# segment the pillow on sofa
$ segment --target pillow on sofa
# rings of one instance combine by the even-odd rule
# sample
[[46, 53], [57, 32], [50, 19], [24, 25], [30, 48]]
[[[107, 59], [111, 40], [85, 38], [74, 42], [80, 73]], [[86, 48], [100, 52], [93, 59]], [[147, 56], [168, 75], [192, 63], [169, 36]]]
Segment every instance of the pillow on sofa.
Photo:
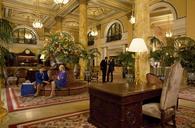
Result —
[[146, 79], [148, 84], [151, 85], [158, 84], [162, 84], [162, 81], [158, 78], [159, 77], [154, 74], [150, 73], [149, 73], [147, 74], [146, 75]]

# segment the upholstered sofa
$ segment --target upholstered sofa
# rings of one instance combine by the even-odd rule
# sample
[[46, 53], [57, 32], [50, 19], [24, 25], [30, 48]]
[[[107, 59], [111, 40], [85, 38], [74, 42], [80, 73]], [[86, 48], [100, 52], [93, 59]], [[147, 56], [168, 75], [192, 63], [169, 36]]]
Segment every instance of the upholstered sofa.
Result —
[[[75, 79], [74, 75], [72, 70], [66, 70], [68, 73], [68, 83], [65, 88], [59, 89], [54, 90], [56, 91], [56, 96], [62, 96], [73, 95], [82, 93], [87, 91], [88, 87], [87, 89], [87, 82], [80, 80]], [[43, 87], [40, 91], [40, 95], [49, 96], [51, 91], [51, 85], [47, 85]], [[54, 69], [48, 71], [48, 74], [51, 79], [56, 79], [56, 78], [58, 71]]]

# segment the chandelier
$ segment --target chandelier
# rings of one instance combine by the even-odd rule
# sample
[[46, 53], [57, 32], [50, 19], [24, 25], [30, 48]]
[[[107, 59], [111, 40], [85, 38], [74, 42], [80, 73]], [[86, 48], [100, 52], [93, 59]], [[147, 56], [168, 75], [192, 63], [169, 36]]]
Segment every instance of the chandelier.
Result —
[[98, 34], [97, 30], [95, 29], [97, 28], [91, 28], [90, 33], [91, 36], [97, 36]]
[[165, 32], [165, 36], [169, 38], [173, 36], [173, 34], [171, 30], [171, 21], [169, 15], [168, 17], [168, 31]]
[[60, 5], [68, 3], [70, 1], [68, 0], [55, 0], [53, 1], [57, 4], [62, 4]]
[[28, 39], [32, 39], [32, 34], [30, 33], [25, 33], [25, 38]]
[[170, 31], [166, 32], [165, 31], [165, 36], [168, 37], [172, 37], [173, 35], [174, 34]]
[[97, 36], [98, 34], [98, 32], [93, 30], [91, 32], [92, 37], [93, 36]]
[[134, 15], [134, 10], [132, 6], [131, 16], [129, 20], [129, 21], [131, 24], [135, 24], [136, 20], [135, 16]]
[[[32, 34], [29, 32], [25, 31], [25, 33], [24, 37], [27, 39], [32, 39]], [[30, 27], [30, 20], [28, 15], [27, 18], [28, 24]]]
[[40, 19], [35, 19], [32, 24], [34, 28], [35, 28], [39, 29], [43, 27], [43, 25]]
[[36, 0], [36, 10], [35, 11], [36, 17], [32, 24], [34, 28], [35, 28], [39, 29], [43, 27], [43, 22], [42, 24], [41, 20], [38, 7], [39, 7], [39, 2], [40, 1]]

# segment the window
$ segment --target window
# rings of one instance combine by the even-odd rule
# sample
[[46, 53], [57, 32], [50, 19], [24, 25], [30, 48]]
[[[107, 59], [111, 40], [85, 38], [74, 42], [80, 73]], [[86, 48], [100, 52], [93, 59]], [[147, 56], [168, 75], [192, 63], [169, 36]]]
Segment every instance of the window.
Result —
[[37, 39], [35, 33], [31, 30], [27, 28], [18, 28], [14, 30], [13, 33], [13, 41], [14, 43], [27, 44], [37, 44]]
[[118, 23], [113, 23], [108, 30], [107, 37], [107, 42], [109, 42], [119, 40], [122, 38], [122, 34], [121, 25]]
[[87, 36], [88, 36], [88, 46], [90, 46], [94, 45], [95, 41], [94, 43], [95, 38], [96, 37], [92, 36], [91, 31], [90, 31]]

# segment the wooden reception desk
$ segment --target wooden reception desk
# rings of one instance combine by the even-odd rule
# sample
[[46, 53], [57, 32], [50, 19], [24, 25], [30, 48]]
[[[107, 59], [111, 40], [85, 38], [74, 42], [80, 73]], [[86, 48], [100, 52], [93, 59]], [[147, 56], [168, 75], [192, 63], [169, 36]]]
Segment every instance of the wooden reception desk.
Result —
[[143, 120], [142, 117], [142, 105], [144, 101], [150, 100], [154, 98], [159, 98], [161, 94], [162, 87], [158, 85], [144, 85], [146, 84], [139, 85], [117, 84], [109, 84], [111, 85], [103, 84], [93, 84], [95, 85], [90, 85], [89, 89], [90, 99], [90, 109], [89, 122], [93, 124], [99, 128], [141, 128]]

